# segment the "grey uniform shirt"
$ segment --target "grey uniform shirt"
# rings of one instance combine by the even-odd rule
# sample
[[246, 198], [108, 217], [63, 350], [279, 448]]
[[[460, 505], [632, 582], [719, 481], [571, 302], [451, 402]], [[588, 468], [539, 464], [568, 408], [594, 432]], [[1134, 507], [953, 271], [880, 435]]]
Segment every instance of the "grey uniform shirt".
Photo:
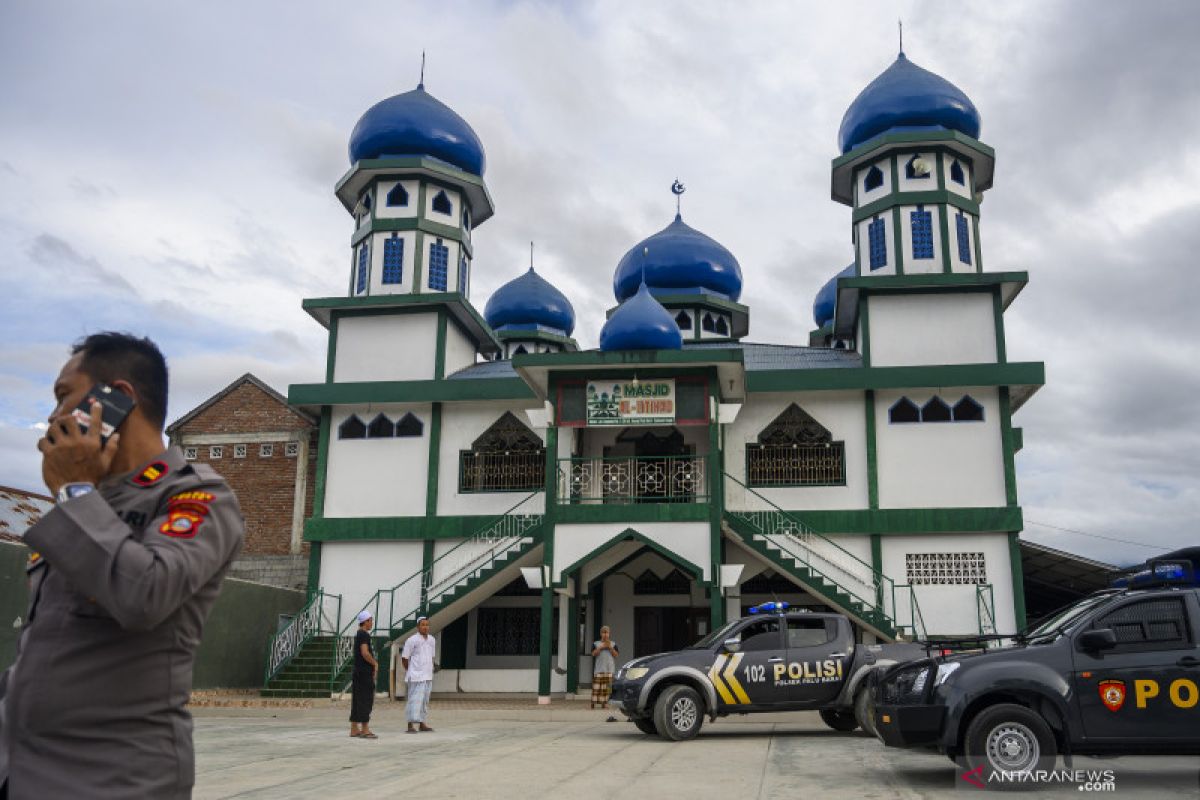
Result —
[[0, 678], [0, 782], [7, 777], [9, 798], [190, 798], [194, 775], [191, 716], [184, 707], [190, 695], [194, 655], [226, 570], [241, 547], [244, 524], [236, 498], [220, 476], [207, 465], [188, 463], [178, 448], [171, 448], [134, 472], [105, 480], [96, 491], [57, 506], [26, 532], [25, 541], [35, 552], [28, 563], [30, 604], [14, 664]]

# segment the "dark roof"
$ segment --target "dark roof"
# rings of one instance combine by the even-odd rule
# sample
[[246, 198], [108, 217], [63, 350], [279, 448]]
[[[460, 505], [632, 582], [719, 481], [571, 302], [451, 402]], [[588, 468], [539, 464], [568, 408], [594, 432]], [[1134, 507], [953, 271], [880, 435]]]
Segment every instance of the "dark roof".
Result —
[[25, 531], [40, 519], [42, 515], [53, 507], [54, 501], [48, 496], [8, 487], [0, 487], [0, 541], [20, 542]]
[[209, 408], [236, 388], [244, 383], [249, 382], [277, 401], [285, 408], [300, 417], [311, 425], [316, 425], [317, 421], [314, 417], [299, 409], [289, 406], [287, 398], [251, 373], [246, 373], [241, 376], [172, 423], [166, 429], [166, 433], [171, 434]]
[[476, 379], [518, 378], [510, 360], [497, 360], [480, 362], [469, 366], [447, 376], [447, 380]]
[[1028, 618], [1033, 621], [1096, 590], [1108, 588], [1121, 570], [1116, 566], [1021, 539], [1020, 546], [1023, 579]]

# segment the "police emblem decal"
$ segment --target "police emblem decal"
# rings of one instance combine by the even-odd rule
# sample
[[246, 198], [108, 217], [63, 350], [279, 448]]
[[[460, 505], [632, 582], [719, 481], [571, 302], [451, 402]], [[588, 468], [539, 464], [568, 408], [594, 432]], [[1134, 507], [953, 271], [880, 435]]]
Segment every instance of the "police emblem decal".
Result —
[[164, 477], [169, 471], [168, 465], [162, 461], [155, 461], [148, 465], [139, 473], [132, 478], [131, 482], [140, 487], [148, 487], [156, 483]]
[[197, 533], [209, 510], [209, 503], [214, 499], [214, 495], [200, 491], [189, 491], [174, 496], [168, 499], [167, 504], [168, 519], [158, 527], [160, 533], [175, 538], [193, 538]]
[[1126, 690], [1124, 681], [1111, 679], [1098, 682], [1098, 690], [1103, 703], [1111, 712], [1116, 712], [1122, 707], [1126, 697]]

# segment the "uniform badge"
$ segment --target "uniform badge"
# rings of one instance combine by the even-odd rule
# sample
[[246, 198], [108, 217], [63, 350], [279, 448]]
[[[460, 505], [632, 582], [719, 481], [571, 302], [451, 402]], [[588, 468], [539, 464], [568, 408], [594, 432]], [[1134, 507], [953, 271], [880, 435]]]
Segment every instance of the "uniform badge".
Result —
[[26, 564], [26, 571], [31, 572], [45, 562], [44, 559], [40, 552], [35, 551], [31, 551]]
[[178, 494], [167, 500], [167, 520], [160, 525], [159, 533], [175, 538], [194, 538], [209, 511], [209, 504], [214, 498], [213, 494], [200, 491], [191, 491]]
[[1098, 682], [1098, 689], [1101, 699], [1104, 704], [1110, 711], [1115, 712], [1122, 707], [1126, 697], [1126, 689], [1124, 681], [1111, 679]]
[[155, 461], [145, 467], [142, 472], [134, 476], [131, 480], [135, 485], [145, 488], [153, 485], [163, 478], [169, 471], [168, 465], [162, 461]]

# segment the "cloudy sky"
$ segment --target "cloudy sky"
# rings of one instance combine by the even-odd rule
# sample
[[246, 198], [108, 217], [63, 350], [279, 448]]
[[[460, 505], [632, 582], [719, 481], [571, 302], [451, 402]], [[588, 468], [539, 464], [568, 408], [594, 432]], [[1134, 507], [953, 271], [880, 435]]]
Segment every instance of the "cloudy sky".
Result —
[[982, 208], [981, 239], [988, 270], [1028, 270], [1031, 283], [1006, 315], [1010, 359], [1045, 361], [1048, 383], [1017, 416], [1027, 443], [1016, 459], [1029, 539], [1120, 564], [1200, 540], [1200, 371], [1197, 367], [1200, 229], [1200, 10], [1194, 2], [816, 3], [608, 2], [232, 2], [12, 0], [0, 8], [0, 484], [40, 490], [36, 426], [50, 409], [50, 385], [72, 339], [108, 327], [146, 332], [166, 349], [173, 371], [172, 419], [249, 370], [278, 388], [321, 379], [324, 331], [299, 309], [301, 298], [338, 295], [346, 286], [350, 221], [331, 191], [348, 167], [345, 143], [356, 120], [373, 102], [416, 85], [422, 48], [428, 51], [427, 88], [470, 122], [485, 144], [496, 216], [477, 232], [472, 298], [480, 309], [494, 289], [526, 267], [529, 240], [537, 241], [537, 268], [567, 293], [579, 311], [578, 339], [594, 348], [617, 261], [628, 247], [671, 221], [673, 178], [685, 181], [684, 218], [733, 250], [744, 270], [752, 340], [806, 344], [813, 294], [851, 258], [849, 210], [829, 200], [829, 169], [841, 116], [855, 94], [896, 57], [896, 17], [904, 17], [906, 54], [964, 89], [983, 114], [982, 139], [997, 150], [996, 181]]

